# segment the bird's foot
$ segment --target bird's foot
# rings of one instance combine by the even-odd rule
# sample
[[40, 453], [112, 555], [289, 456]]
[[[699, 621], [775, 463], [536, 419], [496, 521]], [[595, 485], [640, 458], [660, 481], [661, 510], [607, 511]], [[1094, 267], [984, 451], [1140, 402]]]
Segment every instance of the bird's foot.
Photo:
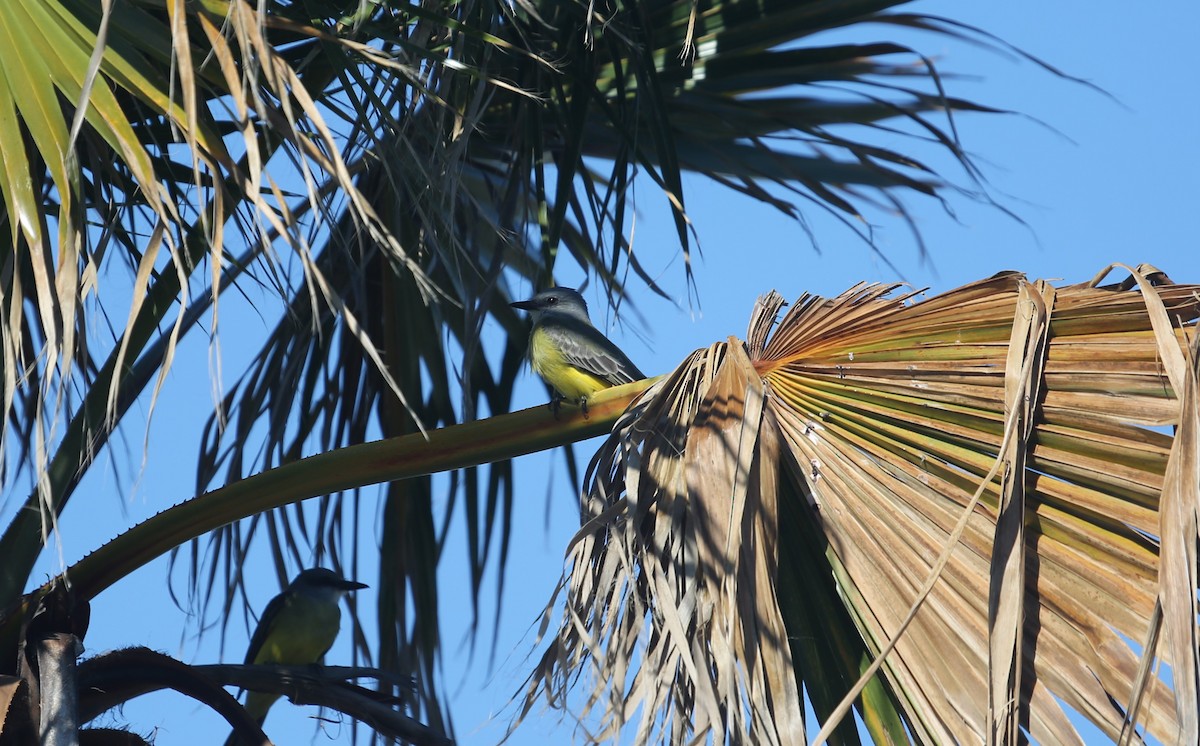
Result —
[[[559, 413], [563, 402], [567, 401], [566, 397], [559, 394], [555, 393], [549, 402], [549, 406], [556, 420], [559, 419]], [[589, 419], [589, 410], [587, 397], [581, 397], [577, 400], [571, 401], [578, 404], [585, 419]]]

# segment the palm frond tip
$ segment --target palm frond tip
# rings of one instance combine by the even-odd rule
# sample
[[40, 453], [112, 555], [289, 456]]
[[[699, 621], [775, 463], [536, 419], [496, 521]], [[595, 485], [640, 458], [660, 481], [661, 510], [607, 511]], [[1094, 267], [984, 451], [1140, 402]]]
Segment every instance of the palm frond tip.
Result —
[[[860, 285], [833, 299], [804, 296], [776, 323], [784, 303], [776, 293], [759, 300], [745, 345], [735, 340], [697, 351], [632, 407], [591, 463], [582, 508], [583, 527], [568, 549], [564, 600], [546, 610], [563, 618], [528, 685], [525, 708], [542, 696], [559, 704], [582, 673], [590, 683], [581, 710], [599, 722], [598, 739], [637, 726], [638, 742], [747, 735], [757, 743], [793, 743], [805, 736], [799, 687], [808, 688], [819, 719], [832, 729], [840, 715], [828, 693], [814, 695], [832, 679], [848, 683], [894, 640], [882, 664], [885, 686], [865, 692], [855, 703], [874, 735], [905, 733], [921, 742], [975, 742], [1024, 730], [1041, 742], [1080, 743], [1062, 705], [1080, 712], [1115, 740], [1136, 699], [1138, 732], [1166, 741], [1194, 735], [1197, 484], [1195, 323], [1200, 314], [1200, 287], [1172, 284], [1151, 267], [1130, 271], [1135, 284], [1099, 287], [1098, 281], [1056, 288], [1009, 272], [924, 300], [878, 285]], [[1177, 671], [1173, 681], [1139, 672], [1140, 647], [1161, 618], [1164, 644], [1150, 650]], [[813, 634], [837, 643], [834, 654], [812, 652]], [[813, 622], [803, 607], [845, 609]], [[857, 632], [830, 627], [850, 618]], [[1159, 551], [1168, 536], [1179, 549]]]

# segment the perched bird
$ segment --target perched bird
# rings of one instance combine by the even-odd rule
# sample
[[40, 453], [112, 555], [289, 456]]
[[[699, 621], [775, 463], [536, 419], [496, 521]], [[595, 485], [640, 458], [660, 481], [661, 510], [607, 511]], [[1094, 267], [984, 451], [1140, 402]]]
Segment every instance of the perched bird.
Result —
[[556, 413], [560, 401], [564, 399], [580, 405], [586, 418], [588, 398], [600, 390], [643, 379], [644, 375], [625, 354], [592, 325], [585, 300], [578, 292], [569, 288], [555, 287], [539, 293], [529, 300], [512, 303], [512, 307], [529, 311], [534, 322], [529, 345], [529, 356], [533, 370], [555, 390], [551, 405]]
[[[333, 571], [325, 568], [306, 569], [295, 577], [286, 589], [269, 602], [252, 637], [245, 660], [246, 664], [270, 664], [305, 665], [318, 662], [332, 646], [339, 632], [341, 615], [340, 600], [349, 592], [368, 587], [362, 583], [345, 579]], [[280, 694], [250, 691], [243, 707], [261, 726], [271, 706], [279, 699]], [[232, 734], [226, 745], [238, 742]]]

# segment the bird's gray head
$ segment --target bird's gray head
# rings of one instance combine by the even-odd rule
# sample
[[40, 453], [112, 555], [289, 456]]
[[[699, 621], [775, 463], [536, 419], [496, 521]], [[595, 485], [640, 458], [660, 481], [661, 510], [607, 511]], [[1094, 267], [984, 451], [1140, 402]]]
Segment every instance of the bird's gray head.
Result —
[[320, 597], [332, 598], [335, 603], [346, 593], [367, 587], [365, 584], [343, 578], [332, 570], [325, 568], [313, 568], [302, 571], [289, 585], [289, 591]]
[[564, 287], [554, 287], [536, 294], [532, 299], [509, 304], [513, 307], [529, 311], [535, 324], [546, 314], [557, 314], [575, 318], [590, 325], [590, 321], [586, 302], [580, 293], [573, 289]]

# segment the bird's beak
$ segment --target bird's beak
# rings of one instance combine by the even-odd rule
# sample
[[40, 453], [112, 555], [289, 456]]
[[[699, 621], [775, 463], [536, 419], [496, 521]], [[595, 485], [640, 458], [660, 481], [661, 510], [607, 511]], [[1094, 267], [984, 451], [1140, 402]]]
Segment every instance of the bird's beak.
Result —
[[351, 580], [342, 580], [342, 588], [348, 592], [370, 587], [366, 584]]
[[524, 300], [526, 301], [521, 301], [510, 303], [511, 307], [529, 311], [534, 311], [537, 307], [533, 300]]

